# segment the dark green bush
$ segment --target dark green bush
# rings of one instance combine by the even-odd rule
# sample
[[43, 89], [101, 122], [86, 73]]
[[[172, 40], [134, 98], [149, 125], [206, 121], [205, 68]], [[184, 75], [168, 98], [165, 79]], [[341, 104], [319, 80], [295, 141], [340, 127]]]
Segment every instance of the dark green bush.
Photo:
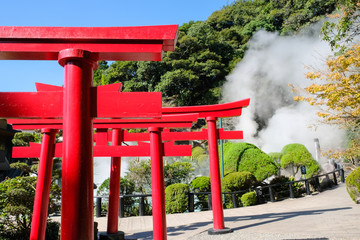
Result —
[[165, 190], [165, 194], [166, 212], [171, 214], [172, 213], [182, 213], [186, 211], [188, 206], [188, 200], [189, 186], [185, 184], [180, 183], [176, 183], [176, 184], [169, 185]]
[[304, 145], [295, 143], [293, 144], [289, 144], [285, 146], [282, 150], [283, 155], [281, 159], [281, 163], [280, 163], [282, 168], [290, 168], [291, 171], [292, 169], [292, 174], [294, 177], [299, 170], [301, 166], [306, 166], [306, 172], [307, 170], [305, 177], [308, 178], [317, 174], [320, 169], [320, 167], [318, 163], [313, 158], [310, 153]]
[[[130, 197], [125, 197], [127, 198], [123, 198], [124, 204], [124, 212], [125, 216], [137, 216], [138, 212], [136, 208], [135, 209], [135, 204], [138, 199], [137, 199]], [[123, 195], [133, 194], [135, 191], [135, 184], [134, 182], [130, 180], [125, 176], [125, 177], [120, 179], [120, 194]], [[105, 196], [109, 195], [110, 179], [111, 178], [106, 178], [101, 184], [98, 188], [97, 191], [97, 195], [100, 196]], [[107, 212], [108, 206], [108, 202], [103, 200], [102, 205], [102, 212]]]
[[271, 185], [275, 184], [279, 184], [281, 185], [273, 186], [273, 190], [275, 195], [275, 199], [277, 200], [285, 197], [289, 197], [289, 185], [284, 183], [290, 182], [290, 181], [289, 177], [282, 176], [278, 176], [271, 180], [269, 184]]
[[[195, 192], [209, 192], [211, 191], [211, 187], [210, 178], [205, 176], [201, 176], [196, 178], [190, 183], [191, 189]], [[195, 204], [195, 208], [202, 210], [207, 209], [208, 209], [208, 195], [206, 194], [204, 195], [197, 195], [197, 197], [199, 200], [200, 201]]]
[[[17, 177], [15, 178], [6, 180], [0, 183], [0, 217], [0, 239], [15, 239], [20, 240], [25, 239], [29, 239], [32, 215], [35, 192], [36, 181], [36, 177]], [[51, 186], [49, 200], [49, 214], [59, 210], [59, 207], [58, 203], [60, 199], [60, 188], [56, 185], [52, 184]]]
[[[257, 183], [256, 179], [252, 173], [248, 172], [236, 172], [234, 173], [230, 173], [223, 178], [222, 183], [222, 191], [225, 192], [232, 192], [239, 191], [243, 190], [244, 192], [248, 190]], [[233, 207], [232, 199], [230, 194], [225, 194], [225, 203], [227, 208], [229, 208]], [[242, 201], [240, 199], [243, 193], [238, 193], [236, 195], [238, 199], [238, 202]]]
[[[290, 196], [290, 191], [289, 184], [284, 184], [288, 182], [294, 181], [294, 177], [278, 176], [271, 180], [269, 184], [271, 185], [276, 184], [281, 184], [277, 186], [272, 187], [275, 193], [275, 199], [278, 200], [276, 199], [286, 198]], [[304, 185], [300, 182], [299, 182], [292, 183], [292, 184], [294, 195], [294, 197], [296, 197], [300, 196], [303, 190]]]
[[59, 239], [59, 235], [60, 223], [52, 221], [48, 221], [47, 224], [45, 236], [45, 239], [53, 240], [57, 240]]
[[256, 205], [257, 201], [257, 196], [255, 191], [251, 191], [246, 193], [241, 196], [241, 200], [242, 206], [247, 207], [245, 206], [249, 206]]
[[278, 169], [275, 163], [267, 154], [263, 152], [253, 144], [245, 143], [236, 143], [226, 142], [224, 149], [224, 168], [226, 173], [233, 172], [246, 171], [252, 173], [259, 182], [273, 175], [277, 174]]
[[346, 183], [347, 190], [350, 196], [353, 200], [355, 202], [358, 204], [360, 204], [360, 167], [359, 167], [347, 176], [345, 181]]

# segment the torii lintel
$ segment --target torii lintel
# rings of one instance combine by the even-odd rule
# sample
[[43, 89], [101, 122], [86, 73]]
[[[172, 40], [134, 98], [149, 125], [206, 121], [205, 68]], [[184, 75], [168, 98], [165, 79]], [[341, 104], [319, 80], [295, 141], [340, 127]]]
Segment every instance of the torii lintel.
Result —
[[158, 26], [122, 27], [33, 27], [11, 26], [0, 26], [0, 60], [58, 60], [58, 55], [61, 50], [68, 49], [80, 49], [98, 54], [98, 60], [123, 61], [161, 61], [163, 51], [173, 51], [176, 44], [178, 33], [178, 25], [162, 25]]

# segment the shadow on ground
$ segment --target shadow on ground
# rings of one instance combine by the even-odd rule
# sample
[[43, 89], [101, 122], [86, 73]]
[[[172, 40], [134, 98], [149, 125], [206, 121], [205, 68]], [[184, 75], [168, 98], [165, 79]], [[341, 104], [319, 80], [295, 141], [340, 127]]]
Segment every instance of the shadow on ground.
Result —
[[[257, 220], [264, 220], [264, 221], [252, 224], [244, 225], [237, 227], [232, 228], [233, 231], [236, 231], [266, 224], [285, 220], [300, 216], [311, 215], [317, 215], [322, 214], [325, 212], [338, 211], [352, 209], [351, 207], [345, 207], [341, 208], [336, 208], [316, 210], [302, 211], [291, 212], [279, 213], [273, 213], [253, 215], [230, 217], [224, 217], [225, 223], [229, 224], [234, 225], [233, 223], [241, 221], [246, 223], [246, 221]], [[167, 227], [167, 234], [169, 237], [173, 236], [177, 236], [183, 234], [183, 232], [194, 230], [208, 225], [212, 226], [212, 221], [205, 221], [191, 224], [174, 227]], [[152, 230], [144, 232], [126, 235], [125, 239], [152, 239], [153, 237]], [[326, 240], [326, 238], [314, 238], [321, 240]]]

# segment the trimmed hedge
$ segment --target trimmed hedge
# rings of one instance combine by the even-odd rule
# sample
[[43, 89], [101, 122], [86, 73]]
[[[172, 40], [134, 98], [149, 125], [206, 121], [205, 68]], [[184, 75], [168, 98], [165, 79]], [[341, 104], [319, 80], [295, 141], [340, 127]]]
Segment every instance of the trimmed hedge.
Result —
[[360, 204], [360, 167], [359, 167], [347, 176], [345, 182], [346, 182], [347, 190], [350, 196], [355, 203]]
[[169, 185], [165, 190], [165, 195], [166, 213], [182, 213], [186, 211], [188, 206], [188, 194], [190, 190], [188, 185], [180, 183], [176, 183], [176, 184]]
[[247, 143], [238, 143], [226, 142], [224, 149], [224, 168], [226, 173], [246, 171], [252, 173], [259, 182], [273, 175], [276, 175], [278, 168], [272, 158], [255, 146], [255, 145]]
[[306, 173], [305, 177], [308, 178], [315, 175], [319, 172], [320, 168], [320, 167], [316, 160], [314, 160], [310, 153], [304, 145], [296, 143], [292, 143], [294, 144], [289, 144], [285, 146], [282, 150], [283, 155], [281, 159], [281, 168], [286, 168], [291, 167], [296, 168], [295, 174], [301, 166], [306, 166]]
[[[246, 191], [250, 189], [251, 187], [257, 183], [257, 181], [253, 174], [249, 172], [233, 172], [235, 173], [230, 173], [223, 178], [222, 183], [222, 191], [225, 192], [232, 192], [244, 190]], [[227, 208], [232, 208], [233, 204], [231, 199], [231, 195], [227, 194], [225, 194], [225, 203]], [[240, 194], [236, 194], [238, 198], [238, 202], [242, 201], [240, 199], [242, 195], [242, 193], [238, 193]]]
[[256, 205], [257, 201], [257, 196], [255, 191], [250, 191], [252, 192], [248, 192], [243, 195], [242, 194], [241, 201], [241, 202], [244, 207], [249, 206]]
[[[210, 178], [205, 176], [201, 176], [196, 178], [190, 183], [191, 189], [195, 192], [209, 192], [211, 191], [211, 187]], [[197, 197], [199, 200], [200, 201], [196, 203], [195, 207], [201, 209], [199, 210], [207, 209], [209, 208], [208, 203], [208, 195], [206, 194], [204, 195], [197, 195]]]

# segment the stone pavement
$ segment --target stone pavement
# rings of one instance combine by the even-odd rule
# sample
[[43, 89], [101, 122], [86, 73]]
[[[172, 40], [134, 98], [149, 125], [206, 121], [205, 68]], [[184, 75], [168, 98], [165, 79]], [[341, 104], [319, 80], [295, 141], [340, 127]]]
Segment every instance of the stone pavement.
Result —
[[[167, 215], [167, 224], [168, 240], [178, 239], [203, 240], [235, 239], [264, 240], [278, 239], [287, 240], [301, 239], [334, 240], [349, 239], [360, 240], [360, 206], [355, 204], [347, 194], [345, 184], [341, 183], [336, 187], [318, 194], [296, 199], [289, 199], [273, 203], [269, 203], [255, 206], [224, 210], [225, 222], [225, 226], [233, 229], [233, 233], [223, 235], [211, 236], [207, 234], [207, 230], [212, 227], [212, 212], [210, 211]], [[152, 239], [152, 216], [145, 216], [143, 217], [132, 217], [119, 219], [119, 230], [124, 231], [126, 239]], [[107, 221], [106, 217], [94, 218], [99, 224], [99, 231], [106, 231], [106, 227]]]

